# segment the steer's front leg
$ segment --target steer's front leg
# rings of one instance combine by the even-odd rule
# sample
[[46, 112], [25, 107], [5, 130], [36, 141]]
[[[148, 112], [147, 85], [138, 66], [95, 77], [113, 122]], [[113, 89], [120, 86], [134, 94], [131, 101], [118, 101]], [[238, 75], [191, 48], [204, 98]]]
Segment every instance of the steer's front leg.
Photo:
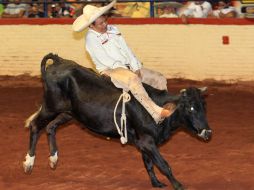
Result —
[[154, 165], [151, 158], [144, 152], [142, 152], [142, 155], [143, 161], [149, 176], [153, 187], [157, 187], [162, 188], [166, 186], [165, 184], [160, 182], [157, 178], [154, 172], [154, 170], [153, 165]]
[[[172, 185], [175, 190], [184, 190], [184, 189], [181, 183], [175, 179], [175, 178], [172, 173], [171, 169], [168, 164], [161, 155], [152, 137], [148, 135], [147, 135], [140, 138], [138, 143], [137, 144], [141, 151], [141, 152], [145, 152], [150, 158], [151, 159], [153, 164], [157, 166], [160, 171], [168, 178]], [[152, 176], [151, 180], [152, 180], [156, 181], [156, 178], [153, 177], [154, 173], [150, 169], [150, 174], [148, 175]], [[151, 166], [150, 167], [151, 169]], [[158, 182], [158, 179], [157, 181]], [[153, 181], [152, 182], [153, 184]]]

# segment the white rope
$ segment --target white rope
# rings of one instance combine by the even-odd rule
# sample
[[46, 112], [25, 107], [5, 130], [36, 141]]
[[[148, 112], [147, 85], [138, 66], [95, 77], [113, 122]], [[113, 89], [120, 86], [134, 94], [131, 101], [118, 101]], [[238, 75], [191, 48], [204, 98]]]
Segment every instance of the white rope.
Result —
[[[125, 112], [125, 104], [130, 101], [131, 98], [129, 94], [123, 90], [123, 92], [120, 96], [115, 107], [114, 112], [114, 122], [116, 126], [118, 132], [120, 136], [120, 140], [122, 144], [126, 144], [128, 140], [127, 133], [126, 118], [127, 120]], [[121, 122], [121, 127], [119, 127], [118, 123], [117, 125], [116, 116], [116, 112], [118, 105], [122, 98], [122, 105]]]

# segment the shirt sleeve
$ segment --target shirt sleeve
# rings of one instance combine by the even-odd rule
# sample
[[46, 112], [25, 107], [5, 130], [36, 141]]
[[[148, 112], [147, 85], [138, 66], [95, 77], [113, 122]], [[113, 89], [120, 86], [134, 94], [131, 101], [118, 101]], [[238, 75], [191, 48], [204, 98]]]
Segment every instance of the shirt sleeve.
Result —
[[205, 2], [203, 6], [203, 12], [205, 17], [207, 17], [207, 15], [208, 15], [211, 10], [212, 12], [212, 7], [210, 3], [209, 2]]
[[121, 34], [121, 33], [116, 26], [112, 25], [109, 25], [109, 27], [110, 31], [114, 33], [119, 36], [118, 37], [120, 42], [121, 47], [124, 48], [125, 53], [127, 53], [127, 57], [128, 56], [130, 60], [129, 65], [131, 70], [135, 72], [137, 70], [141, 69], [142, 65], [140, 61], [139, 61], [135, 55], [129, 47], [124, 39]]

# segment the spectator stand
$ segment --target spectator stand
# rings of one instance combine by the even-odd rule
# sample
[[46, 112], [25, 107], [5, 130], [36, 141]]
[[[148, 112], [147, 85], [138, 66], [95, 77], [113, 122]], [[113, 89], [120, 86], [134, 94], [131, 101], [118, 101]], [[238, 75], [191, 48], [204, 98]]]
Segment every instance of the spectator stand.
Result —
[[[106, 4], [111, 1], [105, 0], [42, 0], [21, 0], [21, 3], [27, 5], [23, 18], [75, 18], [79, 16], [82, 12], [83, 7], [87, 4], [93, 4], [98, 6], [102, 6]], [[192, 1], [180, 0], [141, 0], [137, 1], [131, 0], [118, 0], [118, 1], [114, 8], [111, 12], [112, 18], [153, 18], [160, 17], [162, 13], [162, 9], [166, 7], [173, 7], [176, 11], [176, 15], [179, 17], [186, 8]], [[254, 1], [236, 1], [231, 1], [231, 5], [235, 8], [238, 14], [238, 18], [253, 18], [254, 12]], [[16, 0], [0, 0], [0, 16], [8, 4]], [[212, 5], [214, 11], [217, 6], [218, 0], [209, 1]], [[191, 18], [190, 21], [194, 21]]]

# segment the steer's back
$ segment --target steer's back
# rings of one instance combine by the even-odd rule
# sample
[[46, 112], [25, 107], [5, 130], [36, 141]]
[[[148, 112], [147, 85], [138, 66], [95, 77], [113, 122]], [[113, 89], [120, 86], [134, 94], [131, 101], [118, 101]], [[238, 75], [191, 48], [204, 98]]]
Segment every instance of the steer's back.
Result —
[[[116, 89], [109, 79], [99, 75], [92, 70], [81, 66], [70, 60], [66, 60], [50, 53], [48, 59], [52, 59], [53, 63], [45, 67], [42, 71], [44, 87], [44, 105], [52, 111], [61, 113], [62, 112], [70, 112], [74, 117], [76, 119], [82, 123], [87, 127], [98, 133], [104, 134], [108, 136], [116, 136], [117, 134], [113, 118], [114, 110], [117, 101], [121, 94], [121, 89]], [[118, 109], [117, 116], [119, 118], [121, 109]]]

